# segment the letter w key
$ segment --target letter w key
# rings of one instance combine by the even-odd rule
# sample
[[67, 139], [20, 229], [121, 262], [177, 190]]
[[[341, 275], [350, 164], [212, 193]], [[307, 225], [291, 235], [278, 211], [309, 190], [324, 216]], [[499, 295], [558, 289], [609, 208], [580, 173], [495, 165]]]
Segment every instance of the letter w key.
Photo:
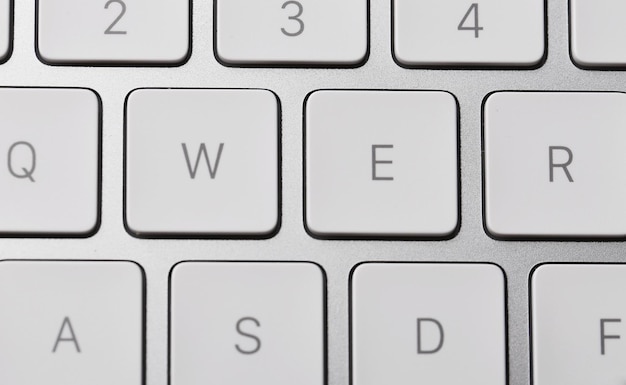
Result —
[[198, 152], [196, 156], [195, 164], [192, 166], [189, 155], [186, 143], [181, 143], [187, 166], [191, 179], [195, 179], [199, 166], [202, 156], [205, 159], [211, 179], [215, 179], [224, 146], [224, 143], [220, 143], [218, 149], [215, 159], [214, 167], [212, 165], [208, 155], [205, 142], [200, 144]]

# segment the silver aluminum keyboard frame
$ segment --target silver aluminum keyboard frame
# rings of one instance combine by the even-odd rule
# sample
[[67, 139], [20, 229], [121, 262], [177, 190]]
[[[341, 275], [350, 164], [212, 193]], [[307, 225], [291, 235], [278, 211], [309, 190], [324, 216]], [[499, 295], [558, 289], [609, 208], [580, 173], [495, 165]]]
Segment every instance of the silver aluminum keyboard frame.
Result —
[[[86, 239], [0, 238], [0, 259], [119, 259], [137, 261], [145, 270], [147, 281], [147, 333], [146, 384], [166, 385], [168, 381], [168, 279], [171, 267], [181, 260], [300, 260], [317, 262], [327, 274], [327, 339], [328, 385], [349, 384], [349, 277], [351, 269], [361, 261], [434, 261], [491, 262], [503, 267], [507, 277], [508, 381], [510, 385], [530, 384], [529, 275], [535, 265], [544, 262], [624, 262], [625, 246], [620, 242], [596, 242], [498, 241], [488, 237], [483, 228], [481, 153], [481, 107], [483, 99], [490, 92], [500, 90], [571, 90], [626, 91], [626, 74], [618, 71], [591, 71], [578, 69], [570, 60], [568, 32], [568, 5], [566, 1], [547, 0], [547, 59], [543, 66], [534, 70], [437, 70], [403, 69], [394, 62], [391, 51], [391, 0], [370, 0], [370, 54], [366, 64], [356, 69], [262, 68], [234, 68], [221, 65], [215, 58], [213, 48], [213, 4], [211, 0], [193, 0], [192, 53], [188, 62], [180, 67], [102, 67], [48, 66], [37, 60], [35, 45], [35, 1], [15, 0], [13, 54], [0, 68], [0, 86], [88, 87], [98, 92], [103, 104], [101, 227], [95, 235]], [[126, 233], [123, 222], [123, 153], [124, 101], [129, 91], [141, 87], [244, 88], [265, 88], [273, 91], [280, 97], [282, 112], [282, 164], [281, 227], [275, 237], [266, 240], [138, 239]], [[461, 224], [459, 233], [452, 240], [432, 241], [317, 240], [307, 234], [303, 224], [303, 101], [310, 91], [329, 88], [446, 90], [454, 93], [460, 105]]]

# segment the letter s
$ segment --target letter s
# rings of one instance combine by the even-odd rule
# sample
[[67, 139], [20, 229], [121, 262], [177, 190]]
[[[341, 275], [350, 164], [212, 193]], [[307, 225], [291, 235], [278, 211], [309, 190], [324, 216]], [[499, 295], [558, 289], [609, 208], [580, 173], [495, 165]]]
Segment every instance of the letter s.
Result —
[[247, 321], [254, 323], [258, 327], [260, 327], [260, 323], [257, 319], [250, 317], [246, 317], [239, 319], [236, 325], [236, 329], [239, 334], [254, 340], [256, 343], [254, 348], [248, 350], [242, 349], [237, 343], [235, 346], [240, 353], [248, 355], [257, 353], [261, 347], [261, 340], [256, 336], [243, 331], [241, 329], [242, 324]]

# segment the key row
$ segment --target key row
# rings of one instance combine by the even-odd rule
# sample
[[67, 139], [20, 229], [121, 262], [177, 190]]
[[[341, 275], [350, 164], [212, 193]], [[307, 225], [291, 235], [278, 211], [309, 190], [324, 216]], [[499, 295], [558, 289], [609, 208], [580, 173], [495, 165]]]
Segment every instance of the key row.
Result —
[[[274, 92], [257, 89], [137, 89], [128, 95], [125, 108], [124, 223], [130, 234], [140, 237], [270, 237], [280, 229], [281, 170], [280, 157], [281, 130], [291, 131], [300, 127], [281, 127], [280, 102]], [[368, 238], [433, 239], [453, 237], [460, 228], [459, 107], [454, 95], [441, 91], [318, 90], [310, 93], [304, 102], [304, 226], [312, 236], [322, 238]], [[486, 96], [483, 108], [484, 217], [486, 232], [497, 239], [544, 238], [573, 239], [591, 238], [622, 239], [626, 236], [626, 162], [626, 94], [615, 92], [496, 92]], [[0, 193], [0, 232], [5, 235], [87, 236], [96, 232], [99, 223], [101, 107], [98, 95], [89, 89], [0, 88], [0, 152], [8, 164], [0, 176], [4, 188]]]
[[[408, 67], [535, 67], [541, 65], [546, 54], [546, 0], [524, 0], [504, 3], [498, 0], [484, 0], [474, 3], [445, 4], [437, 0], [392, 0], [392, 33], [393, 57], [400, 65]], [[225, 65], [246, 66], [252, 65], [319, 66], [358, 66], [367, 59], [369, 47], [368, 0], [273, 0], [269, 1], [245, 0], [214, 0], [214, 42], [216, 58]], [[36, 49], [41, 60], [49, 64], [74, 65], [180, 65], [187, 60], [191, 52], [191, 0], [171, 0], [155, 2], [148, 0], [47, 0], [36, 2]], [[626, 66], [626, 28], [619, 15], [626, 13], [626, 5], [616, 0], [571, 0], [570, 5], [571, 45], [572, 58], [577, 65], [587, 67]], [[11, 48], [12, 0], [0, 0], [0, 58], [9, 59]]]
[[[326, 376], [326, 321], [325, 275], [320, 266], [305, 262], [182, 262], [173, 268], [170, 277], [169, 339], [170, 385], [243, 383], [324, 385]], [[366, 263], [355, 266], [350, 277], [350, 344], [352, 384], [361, 385], [433, 383], [450, 384], [464, 382], [467, 378], [484, 385], [505, 385], [507, 381], [507, 334], [506, 283], [503, 271], [497, 265], [477, 263]], [[135, 263], [120, 261], [1, 261], [0, 266], [0, 383], [9, 384], [61, 383], [65, 385], [99, 384], [143, 385], [145, 346], [145, 277], [142, 268]], [[626, 287], [626, 265], [544, 264], [535, 269], [530, 277], [533, 385], [572, 384], [622, 384], [618, 379], [625, 377], [626, 342], [626, 307], [622, 298]]]

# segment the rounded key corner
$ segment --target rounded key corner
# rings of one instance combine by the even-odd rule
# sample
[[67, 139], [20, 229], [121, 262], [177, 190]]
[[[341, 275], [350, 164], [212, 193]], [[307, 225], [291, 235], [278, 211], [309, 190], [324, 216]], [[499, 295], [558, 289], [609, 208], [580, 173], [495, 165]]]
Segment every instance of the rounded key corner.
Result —
[[313, 226], [311, 224], [311, 220], [309, 217], [305, 217], [304, 224], [304, 228], [307, 234], [312, 238], [320, 240], [329, 239], [329, 234], [322, 231], [320, 231]]
[[146, 237], [144, 232], [140, 230], [138, 230], [136, 226], [133, 226], [129, 217], [127, 213], [124, 214], [123, 223], [124, 227], [127, 233], [128, 234], [133, 237], [141, 239]]
[[39, 39], [37, 39], [37, 41], [35, 45], [35, 53], [37, 58], [41, 63], [46, 65], [53, 66], [60, 65], [60, 63], [55, 62], [55, 61], [46, 55], [40, 44]]
[[[320, 283], [325, 286], [327, 281], [327, 275], [325, 270], [321, 264], [315, 261], [311, 260], [305, 260], [301, 261], [293, 261], [294, 265], [301, 267], [305, 271], [310, 274], [313, 279], [319, 279]], [[278, 263], [284, 263], [284, 262], [275, 262]], [[290, 262], [285, 262], [286, 264]]]
[[[453, 239], [459, 234], [461, 227], [460, 206], [458, 206], [456, 215], [454, 217], [446, 227], [435, 233], [430, 234], [418, 234], [414, 235], [414, 238], [419, 239], [423, 239], [442, 240], [444, 241]], [[460, 194], [457, 190], [457, 196]], [[458, 199], [460, 200], [460, 196]]]
[[502, 284], [503, 288], [506, 288], [507, 284], [507, 275], [505, 270], [500, 264], [493, 262], [486, 262], [481, 264], [495, 273], [492, 274], [497, 274], [498, 276], [498, 281]]
[[325, 92], [330, 91], [326, 89], [314, 89], [307, 94], [304, 99], [303, 104], [305, 111], [305, 117], [308, 117], [308, 113], [307, 115], [308, 110], [312, 105], [313, 107], [321, 95]]
[[192, 56], [192, 47], [190, 42], [188, 41], [184, 48], [182, 52], [172, 56], [176, 57], [172, 59], [165, 59], [161, 62], [155, 61], [147, 65], [159, 66], [160, 62], [163, 66], [170, 67], [180, 67], [188, 63]]
[[4, 55], [0, 55], [0, 65], [2, 65], [8, 62], [10, 59], [12, 55], [13, 51], [13, 46], [11, 42], [7, 48], [6, 53], [5, 51]]
[[339, 67], [343, 67], [355, 69], [364, 66], [368, 62], [370, 55], [369, 42], [366, 42], [364, 46], [362, 52], [361, 50], [355, 55], [355, 59], [335, 63], [335, 65]]
[[[487, 112], [493, 107], [491, 107], [495, 100], [497, 102], [499, 95], [507, 91], [491, 91], [484, 96], [481, 102], [481, 116], [483, 133], [487, 129], [488, 125], [486, 124], [488, 120], [488, 116]], [[483, 142], [483, 146], [486, 144]], [[484, 158], [484, 153], [483, 156]]]
[[352, 286], [360, 274], [364, 272], [367, 273], [370, 267], [374, 268], [378, 265], [382, 264], [382, 262], [366, 261], [361, 261], [354, 265], [351, 269], [349, 275], [349, 281]]
[[498, 241], [511, 240], [510, 235], [505, 232], [496, 231], [488, 218], [488, 214], [486, 213], [485, 212], [485, 217], [483, 225], [483, 229], [487, 236], [488, 236], [492, 239]]
[[100, 229], [101, 225], [101, 221], [100, 214], [98, 213], [92, 225], [85, 230], [74, 233], [69, 233], [65, 233], [69, 235], [67, 236], [72, 236], [72, 234], [76, 237], [81, 238], [88, 238], [92, 237], [96, 235]]
[[138, 87], [139, 88], [134, 88], [132, 89], [126, 94], [125, 99], [125, 104], [128, 104], [131, 100], [133, 98], [138, 94], [140, 94], [143, 92], [150, 90], [150, 88]]
[[[399, 67], [407, 69], [413, 69], [420, 65], [420, 64], [413, 61], [407, 59], [401, 55], [400, 51], [401, 51], [398, 47], [398, 43], [394, 40], [391, 55], [393, 60]], [[425, 63], [421, 65], [426, 65]]]
[[246, 60], [231, 54], [227, 52], [224, 48], [220, 48], [219, 37], [216, 35], [214, 51], [214, 56], [217, 62], [225, 67], [237, 68], [236, 67], [248, 68], [253, 67], [267, 67], [269, 68], [279, 66], [284, 66], [290, 63], [283, 63], [270, 61], [260, 60]]
[[183, 260], [175, 263], [170, 269], [168, 275], [170, 283], [172, 282], [176, 274], [180, 271], [181, 271], [188, 266], [192, 264], [202, 263], [198, 261], [193, 261]]
[[336, 240], [351, 240], [374, 239], [378, 239], [375, 235], [363, 234], [359, 234], [351, 232], [345, 232], [329, 231], [322, 229], [315, 225], [312, 226], [310, 217], [305, 219], [304, 227], [307, 234], [314, 239], [319, 240], [325, 240], [329, 241]]
[[216, 32], [214, 39], [214, 56], [217, 62], [223, 66], [230, 67], [241, 66], [246, 64], [241, 62], [240, 60], [235, 58], [230, 55], [224, 53], [225, 49], [221, 47], [223, 43], [221, 43], [220, 38], [220, 34]]
[[440, 90], [439, 92], [443, 95], [449, 99], [449, 100], [453, 105], [456, 110], [456, 111], [458, 115], [459, 105], [459, 101], [455, 94], [451, 91], [445, 90]]
[[542, 67], [546, 63], [548, 54], [546, 47], [546, 46], [545, 42], [544, 44], [536, 59], [537, 60], [532, 60], [528, 62], [526, 66], [528, 70], [538, 69]]
[[537, 45], [537, 50], [524, 61], [517, 62], [506, 65], [503, 67], [510, 67], [511, 69], [526, 70], [535, 70], [540, 68], [546, 63], [548, 55], [547, 44], [547, 35], [544, 29], [544, 38], [541, 45]]
[[272, 221], [271, 223], [263, 227], [267, 228], [264, 230], [260, 230], [256, 232], [234, 234], [230, 237], [235, 238], [245, 238], [265, 240], [270, 239], [278, 235], [280, 231], [282, 223], [279, 215], [277, 215]]
[[142, 285], [145, 284], [146, 279], [146, 275], [145, 270], [142, 265], [138, 262], [134, 260], [127, 259], [121, 259], [123, 260], [113, 261], [133, 269], [133, 272], [138, 274], [140, 280]]
[[552, 266], [553, 268], [556, 264], [552, 263], [545, 262], [534, 265], [533, 268], [532, 266], [529, 276], [531, 285], [535, 283], [536, 280], [541, 278], [541, 275], [548, 273], [551, 269]]
[[584, 58], [580, 53], [574, 40], [571, 38], [569, 53], [570, 59], [573, 65], [580, 69], [585, 70], [592, 70], [601, 66], [599, 64]]

